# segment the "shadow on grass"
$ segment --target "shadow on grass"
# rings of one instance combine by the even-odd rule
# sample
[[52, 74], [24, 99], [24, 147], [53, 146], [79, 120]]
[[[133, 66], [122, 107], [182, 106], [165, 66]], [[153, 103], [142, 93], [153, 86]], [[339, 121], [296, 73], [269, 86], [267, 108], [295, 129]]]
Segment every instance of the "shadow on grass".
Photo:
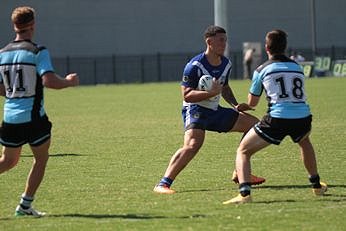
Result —
[[[276, 190], [288, 189], [301, 188], [310, 188], [310, 185], [262, 185], [260, 186], [253, 186], [253, 188], [262, 189], [267, 189], [265, 188]], [[328, 189], [333, 188], [338, 188], [338, 187], [342, 188], [346, 188], [346, 185], [332, 185], [328, 184]]]
[[182, 190], [180, 191], [179, 189], [178, 193], [185, 193], [200, 192], [208, 192], [219, 191], [223, 191], [227, 189], [225, 188], [215, 188], [211, 189], [196, 189], [186, 190]]
[[262, 204], [266, 204], [281, 203], [293, 203], [291, 202], [295, 203], [299, 201], [293, 200], [274, 200], [272, 201], [255, 201], [251, 203]]
[[[54, 154], [49, 154], [49, 157], [60, 157], [75, 156], [85, 156], [84, 154], [68, 153], [58, 153]], [[31, 154], [25, 154], [21, 155], [21, 157], [33, 157], [33, 155]]]
[[48, 217], [63, 217], [82, 218], [101, 219], [109, 219], [113, 218], [118, 219], [130, 219], [137, 220], [156, 219], [164, 219], [168, 217], [162, 216], [153, 215], [139, 214], [82, 214], [76, 213], [74, 214], [70, 214], [52, 215], [48, 215]]
[[190, 216], [181, 216], [177, 217], [171, 216], [160, 216], [156, 215], [138, 214], [62, 214], [60, 215], [48, 215], [48, 217], [72, 217], [81, 218], [102, 219], [128, 219], [137, 220], [158, 219], [185, 219], [200, 218], [204, 218], [208, 216], [201, 214], [193, 214]]
[[[185, 219], [204, 218], [208, 216], [201, 214], [193, 214], [189, 216], [180, 216], [176, 217], [172, 216], [160, 216], [156, 215], [138, 214], [83, 214], [75, 213], [73, 214], [65, 214], [53, 215], [55, 214], [49, 215], [49, 214], [42, 218], [77, 218], [98, 219], [115, 219], [136, 220], [140, 220], [161, 219]], [[0, 218], [0, 222], [2, 220], [6, 220], [19, 219], [19, 218], [12, 216], [8, 217]], [[24, 218], [32, 218], [36, 219], [37, 218], [25, 216], [27, 217], [21, 217]]]

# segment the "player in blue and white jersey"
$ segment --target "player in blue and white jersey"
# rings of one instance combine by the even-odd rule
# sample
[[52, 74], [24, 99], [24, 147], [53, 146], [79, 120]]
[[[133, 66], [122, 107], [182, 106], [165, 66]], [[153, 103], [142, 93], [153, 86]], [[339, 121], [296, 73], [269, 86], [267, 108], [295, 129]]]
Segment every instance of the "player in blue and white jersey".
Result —
[[35, 10], [27, 6], [14, 9], [11, 17], [16, 35], [16, 39], [0, 50], [0, 94], [5, 97], [3, 122], [0, 131], [0, 142], [3, 146], [2, 153], [0, 160], [0, 174], [14, 167], [18, 163], [23, 144], [29, 144], [34, 156], [34, 160], [32, 168], [28, 176], [25, 189], [20, 202], [16, 209], [15, 214], [17, 216], [29, 215], [39, 217], [45, 214], [32, 208], [31, 204], [34, 200], [34, 196], [44, 176], [46, 165], [49, 157], [48, 152], [51, 140], [51, 129], [52, 125], [48, 118], [44, 109], [43, 87], [58, 89], [75, 86], [79, 85], [79, 79], [76, 73], [68, 74], [66, 78], [62, 78], [55, 74], [51, 63], [51, 59], [47, 49], [32, 42], [35, 26]]
[[[166, 170], [164, 176], [154, 189], [155, 193], [170, 194], [176, 192], [170, 188], [175, 178], [195, 156], [201, 147], [204, 141], [206, 131], [223, 132], [240, 132], [245, 133], [259, 120], [255, 117], [237, 110], [245, 111], [249, 109], [247, 104], [238, 104], [230, 87], [228, 81], [231, 71], [232, 65], [229, 59], [224, 56], [227, 40], [226, 32], [223, 28], [216, 26], [209, 26], [206, 30], [204, 36], [207, 48], [206, 51], [196, 56], [189, 61], [186, 66], [183, 73], [183, 79], [181, 83], [181, 87], [182, 95], [184, 100], [183, 104], [182, 115], [185, 129], [184, 144], [172, 157]], [[199, 80], [202, 75], [209, 75], [214, 77], [211, 90], [207, 91], [202, 91], [197, 89]], [[220, 107], [219, 102], [222, 96], [233, 108]], [[262, 184], [266, 179], [252, 176], [252, 184]], [[236, 173], [233, 180], [237, 180]]]
[[265, 92], [268, 102], [268, 113], [247, 133], [237, 149], [236, 165], [239, 181], [239, 195], [231, 200], [224, 202], [224, 204], [235, 203], [242, 203], [251, 202], [251, 180], [250, 175], [251, 169], [250, 160], [252, 155], [258, 151], [272, 144], [279, 145], [286, 136], [290, 136], [293, 141], [299, 145], [304, 165], [309, 175], [309, 180], [311, 183], [314, 195], [323, 195], [327, 189], [327, 185], [321, 181], [318, 173], [314, 149], [310, 141], [309, 136], [311, 129], [312, 116], [310, 112], [309, 106], [306, 101], [306, 95], [304, 85], [304, 75], [300, 66], [294, 61], [285, 56], [285, 52], [287, 44], [287, 36], [285, 32], [281, 30], [274, 30], [267, 33], [266, 38], [265, 47], [269, 60], [257, 68], [253, 75], [252, 83], [248, 97], [248, 103], [249, 107], [254, 107], [258, 104], [261, 94]]

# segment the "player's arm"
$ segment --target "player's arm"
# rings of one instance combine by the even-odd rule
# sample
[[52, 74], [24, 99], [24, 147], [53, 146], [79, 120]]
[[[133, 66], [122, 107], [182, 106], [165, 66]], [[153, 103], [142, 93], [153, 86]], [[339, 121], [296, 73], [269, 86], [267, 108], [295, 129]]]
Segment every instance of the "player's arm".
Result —
[[232, 90], [228, 84], [227, 83], [224, 87], [223, 85], [222, 92], [222, 96], [227, 103], [229, 103], [232, 107], [236, 107], [238, 104], [238, 103], [234, 95]]
[[260, 96], [252, 95], [254, 94], [249, 93], [248, 96], [248, 103], [249, 107], [251, 107], [252, 108], [257, 106], [259, 102], [260, 98]]
[[259, 102], [261, 94], [262, 94], [263, 88], [260, 74], [256, 71], [255, 70], [252, 80], [252, 82], [248, 96], [248, 101], [246, 105], [245, 103], [241, 106], [237, 107], [237, 108], [239, 111], [254, 110], [254, 106], [255, 108]]
[[217, 80], [216, 82], [214, 78], [213, 80], [213, 83], [211, 88], [209, 91], [205, 91], [197, 90], [193, 88], [184, 86], [183, 85], [181, 86], [182, 94], [183, 98], [185, 102], [193, 103], [202, 101], [208, 99], [217, 95], [222, 91], [222, 86]]
[[68, 74], [65, 78], [63, 78], [53, 72], [46, 72], [42, 77], [42, 82], [45, 87], [55, 89], [62, 89], [67, 87], [71, 87], [79, 85], [79, 78], [77, 74], [75, 73]]

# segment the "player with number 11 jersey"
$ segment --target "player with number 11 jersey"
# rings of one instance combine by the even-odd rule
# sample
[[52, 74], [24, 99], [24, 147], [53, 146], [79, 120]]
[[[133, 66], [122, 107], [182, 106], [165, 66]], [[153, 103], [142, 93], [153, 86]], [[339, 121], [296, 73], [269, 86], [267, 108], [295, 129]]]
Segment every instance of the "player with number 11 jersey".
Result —
[[7, 46], [0, 50], [0, 74], [1, 78], [0, 82], [4, 84], [6, 97], [4, 108], [4, 122], [12, 124], [16, 124], [30, 122], [45, 115], [45, 112], [43, 106], [43, 87], [41, 77], [48, 72], [53, 72], [53, 69], [48, 51], [45, 47], [41, 47], [28, 40], [22, 40], [20, 41], [14, 41], [8, 44]]

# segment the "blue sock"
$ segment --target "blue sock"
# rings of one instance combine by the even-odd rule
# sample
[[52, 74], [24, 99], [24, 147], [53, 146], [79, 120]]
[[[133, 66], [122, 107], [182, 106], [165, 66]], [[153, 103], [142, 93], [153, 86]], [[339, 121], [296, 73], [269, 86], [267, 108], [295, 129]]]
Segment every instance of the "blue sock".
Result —
[[163, 177], [160, 181], [158, 185], [161, 186], [165, 186], [170, 187], [172, 185], [173, 181], [173, 180], [167, 177]]

